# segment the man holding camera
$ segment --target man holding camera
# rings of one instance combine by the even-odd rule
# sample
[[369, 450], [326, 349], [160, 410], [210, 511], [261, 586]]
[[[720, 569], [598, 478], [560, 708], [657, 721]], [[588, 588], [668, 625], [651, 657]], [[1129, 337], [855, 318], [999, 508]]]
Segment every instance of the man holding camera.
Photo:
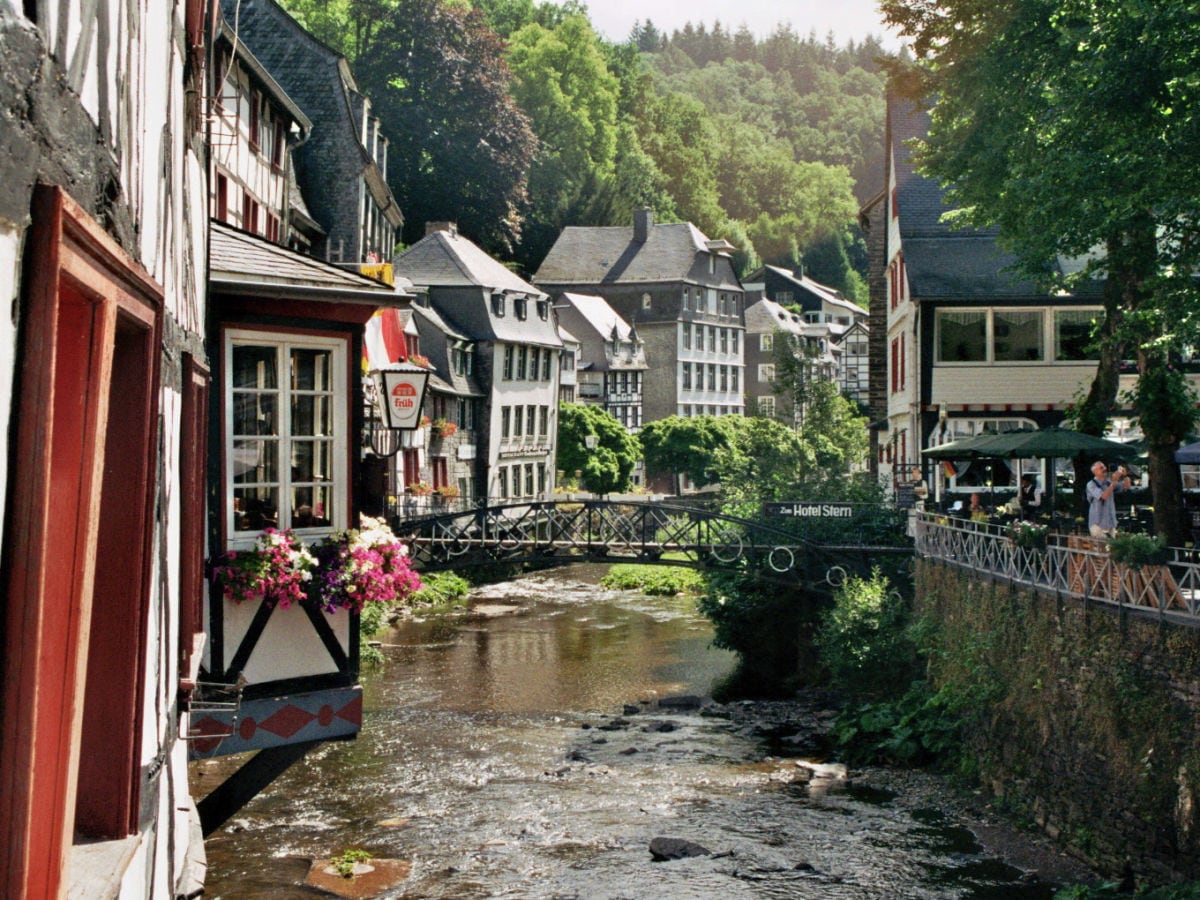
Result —
[[1130, 486], [1130, 480], [1123, 466], [1116, 469], [1110, 481], [1107, 467], [1104, 462], [1096, 461], [1091, 468], [1093, 478], [1087, 483], [1086, 494], [1089, 505], [1088, 521], [1090, 534], [1093, 538], [1110, 537], [1116, 533], [1116, 510], [1113, 493], [1127, 490]]

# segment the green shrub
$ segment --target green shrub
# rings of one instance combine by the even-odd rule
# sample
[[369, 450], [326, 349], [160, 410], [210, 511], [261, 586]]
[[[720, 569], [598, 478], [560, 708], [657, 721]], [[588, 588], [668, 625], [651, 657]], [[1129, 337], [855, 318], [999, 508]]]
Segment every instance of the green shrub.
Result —
[[412, 602], [441, 607], [452, 605], [466, 596], [471, 588], [471, 584], [464, 578], [453, 572], [429, 573], [422, 576], [422, 589], [413, 594]]
[[707, 584], [704, 575], [697, 571], [684, 567], [622, 564], [613, 566], [600, 582], [602, 587], [617, 590], [639, 590], [646, 594], [656, 596], [673, 596], [680, 593], [700, 593], [706, 590]]
[[917, 660], [916, 650], [906, 631], [910, 616], [908, 606], [898, 592], [892, 591], [888, 580], [877, 567], [867, 579], [851, 575], [835, 594], [834, 605], [823, 613], [815, 641], [821, 661], [828, 669], [834, 686], [858, 693], [887, 694], [908, 683], [915, 671]]
[[1112, 560], [1136, 570], [1146, 566], [1167, 564], [1169, 553], [1165, 540], [1159, 536], [1137, 533], [1118, 533], [1109, 539], [1108, 544]]
[[961, 750], [963, 718], [959, 706], [948, 692], [935, 692], [923, 681], [914, 681], [900, 698], [847, 708], [835, 719], [833, 732], [844, 757], [853, 762], [922, 765], [934, 762], [957, 764]]

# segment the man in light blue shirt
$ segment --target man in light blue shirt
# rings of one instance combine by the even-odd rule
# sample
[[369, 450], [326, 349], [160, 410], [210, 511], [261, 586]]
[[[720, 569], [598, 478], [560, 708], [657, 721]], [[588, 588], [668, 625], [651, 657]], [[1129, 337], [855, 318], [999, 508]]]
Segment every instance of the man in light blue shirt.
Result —
[[1131, 484], [1123, 466], [1119, 468], [1113, 473], [1113, 479], [1109, 480], [1107, 467], [1103, 462], [1097, 461], [1090, 467], [1094, 477], [1087, 483], [1086, 494], [1089, 505], [1088, 521], [1090, 534], [1093, 538], [1110, 537], [1116, 532], [1116, 512], [1113, 494], [1128, 489]]

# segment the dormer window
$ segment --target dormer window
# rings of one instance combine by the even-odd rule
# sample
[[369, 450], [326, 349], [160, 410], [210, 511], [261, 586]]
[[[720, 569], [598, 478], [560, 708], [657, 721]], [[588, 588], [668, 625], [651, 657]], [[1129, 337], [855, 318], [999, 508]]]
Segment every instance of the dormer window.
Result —
[[548, 300], [537, 300], [537, 310], [539, 318], [544, 321], [548, 319], [549, 305], [550, 305]]
[[648, 292], [644, 292], [641, 299], [643, 309], [651, 309], [652, 303], [652, 295]]
[[527, 317], [527, 298], [521, 297], [514, 298], [514, 311], [517, 319], [524, 321]]
[[492, 314], [497, 317], [503, 317], [505, 314], [505, 296], [501, 293], [492, 293], [491, 298]]

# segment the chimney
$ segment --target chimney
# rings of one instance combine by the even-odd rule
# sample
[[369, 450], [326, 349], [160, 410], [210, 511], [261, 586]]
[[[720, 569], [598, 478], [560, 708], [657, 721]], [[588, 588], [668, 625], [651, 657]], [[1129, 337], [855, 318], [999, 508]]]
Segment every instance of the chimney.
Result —
[[645, 208], [634, 211], [633, 234], [635, 242], [644, 243], [648, 240], [650, 230], [654, 223], [653, 212], [650, 208]]
[[431, 222], [427, 222], [425, 226], [425, 235], [427, 236], [437, 232], [444, 232], [452, 236], [457, 236], [457, 226], [455, 222], [445, 221], [435, 221]]

